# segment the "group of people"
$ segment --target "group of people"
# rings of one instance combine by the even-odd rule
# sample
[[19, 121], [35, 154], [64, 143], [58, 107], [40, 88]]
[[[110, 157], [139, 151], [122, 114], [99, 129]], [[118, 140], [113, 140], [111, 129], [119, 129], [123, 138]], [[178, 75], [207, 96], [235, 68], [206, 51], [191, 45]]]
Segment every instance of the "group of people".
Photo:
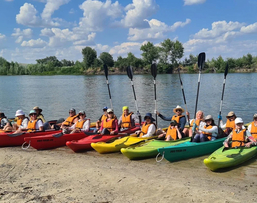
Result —
[[[196, 119], [190, 119], [190, 115], [188, 111], [186, 114], [189, 120], [189, 128], [185, 127], [187, 120], [185, 115], [182, 114], [186, 111], [180, 106], [178, 106], [173, 109], [174, 115], [171, 117], [166, 117], [156, 110], [155, 112], [160, 118], [166, 121], [171, 121], [166, 131], [159, 129], [158, 130], [151, 113], [147, 113], [144, 117], [144, 122], [140, 130], [135, 132], [138, 136], [143, 138], [147, 137], [158, 136], [158, 139], [163, 139], [166, 141], [181, 139], [185, 137], [191, 137], [191, 142], [201, 142], [212, 141], [225, 136], [227, 137], [224, 143], [224, 147], [235, 147], [256, 145], [257, 133], [257, 114], [254, 114], [253, 121], [248, 127], [248, 129], [245, 128], [242, 118], [237, 117], [233, 111], [229, 112], [226, 117], [228, 119], [224, 125], [221, 116], [218, 117], [220, 121], [220, 128], [216, 125], [212, 116], [208, 114], [205, 118], [203, 111], [199, 110], [196, 114]], [[14, 133], [22, 132], [25, 130], [29, 132], [36, 131], [42, 131], [48, 129], [61, 129], [65, 133], [89, 132], [90, 128], [90, 119], [86, 118], [86, 114], [85, 111], [80, 111], [77, 115], [75, 108], [70, 108], [68, 119], [59, 119], [56, 123], [46, 122], [42, 113], [42, 109], [36, 106], [29, 113], [29, 117], [26, 117], [24, 112], [21, 110], [17, 110], [15, 115], [16, 119], [10, 123], [4, 113], [0, 111], [0, 128], [6, 131], [14, 131]], [[94, 133], [104, 134], [108, 134], [112, 135], [129, 128], [135, 127], [138, 117], [133, 112], [129, 112], [129, 106], [123, 106], [122, 110], [122, 114], [119, 119], [115, 116], [113, 109], [106, 107], [103, 108], [103, 113], [99, 119], [96, 122]]]

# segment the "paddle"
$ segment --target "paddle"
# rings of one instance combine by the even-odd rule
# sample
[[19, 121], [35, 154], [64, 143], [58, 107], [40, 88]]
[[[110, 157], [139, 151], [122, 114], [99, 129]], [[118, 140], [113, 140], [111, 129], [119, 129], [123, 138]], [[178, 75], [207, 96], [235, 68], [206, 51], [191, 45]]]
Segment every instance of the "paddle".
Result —
[[136, 96], [134, 88], [133, 79], [133, 73], [132, 68], [133, 67], [129, 66], [127, 68], [127, 74], [130, 79], [131, 79], [131, 83], [134, 96], [136, 108], [138, 117], [139, 117], [139, 123], [141, 127], [141, 116], [139, 112], [137, 103]]
[[[187, 108], [185, 95], [183, 85], [180, 74], [180, 68], [178, 68], [179, 77], [181, 85], [182, 92], [185, 106], [186, 110], [186, 112], [188, 112]], [[187, 114], [187, 121], [189, 124], [189, 117]]]
[[218, 130], [220, 126], [221, 117], [221, 113], [223, 100], [224, 93], [226, 80], [226, 77], [228, 73], [228, 63], [227, 63], [224, 74], [223, 88], [222, 93], [220, 105], [219, 117], [218, 124]]
[[105, 74], [107, 86], [108, 88], [109, 95], [111, 107], [113, 109], [111, 97], [111, 94], [109, 86], [108, 77], [108, 68], [106, 64], [103, 65], [105, 66], [103, 66]]
[[[156, 83], [157, 69], [156, 63], [155, 63], [151, 65], [151, 73], [154, 79], [154, 88], [155, 102], [155, 113], [157, 111], [157, 107], [156, 96]], [[157, 113], [156, 115], [156, 127], [157, 125]]]

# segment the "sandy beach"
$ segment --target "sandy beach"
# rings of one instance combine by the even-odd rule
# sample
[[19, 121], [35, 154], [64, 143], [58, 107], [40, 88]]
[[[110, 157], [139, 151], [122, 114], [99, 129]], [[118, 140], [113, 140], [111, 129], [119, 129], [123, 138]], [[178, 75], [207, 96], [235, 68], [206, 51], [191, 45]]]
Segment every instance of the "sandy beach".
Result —
[[159, 163], [152, 159], [137, 161], [131, 161], [120, 153], [108, 154], [102, 155], [92, 151], [77, 154], [65, 147], [52, 150], [38, 151], [32, 148], [23, 151], [20, 147], [9, 147], [7, 148], [0, 148], [0, 158], [1, 162], [0, 169], [1, 174], [0, 181], [0, 202], [11, 202], [15, 203], [20, 202], [69, 202], [73, 203], [82, 202], [102, 203], [113, 202], [117, 203], [124, 202], [198, 202], [257, 202], [257, 195], [256, 191], [257, 181], [257, 165], [256, 158], [249, 161], [240, 167], [235, 168], [218, 172], [211, 172], [203, 163], [203, 159], [207, 156], [171, 163], [165, 160]]

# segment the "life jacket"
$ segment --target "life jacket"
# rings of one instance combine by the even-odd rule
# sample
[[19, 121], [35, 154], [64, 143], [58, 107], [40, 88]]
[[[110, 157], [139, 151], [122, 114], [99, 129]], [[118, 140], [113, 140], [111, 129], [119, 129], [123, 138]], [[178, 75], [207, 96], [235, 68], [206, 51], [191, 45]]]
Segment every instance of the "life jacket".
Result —
[[33, 120], [35, 121], [30, 120], [28, 123], [27, 130], [28, 128], [27, 132], [32, 132], [36, 131], [36, 124], [38, 120]]
[[245, 146], [245, 135], [246, 129], [241, 130], [238, 134], [235, 130], [233, 130], [232, 139], [232, 144], [231, 146], [232, 148], [237, 147], [241, 147]]
[[251, 132], [250, 132], [255, 139], [257, 139], [257, 128], [254, 124], [254, 122], [252, 122], [251, 125]]
[[178, 135], [177, 130], [175, 127], [171, 129], [169, 125], [167, 132], [166, 133], [165, 139], [166, 138], [170, 135], [173, 140], [177, 140], [178, 139]]
[[235, 120], [233, 121], [229, 121], [231, 120], [227, 119], [226, 126], [226, 128], [232, 128], [234, 131], [235, 127]]
[[76, 122], [75, 128], [81, 130], [83, 127], [84, 123], [88, 120], [90, 119], [83, 119], [85, 120], [80, 120]]
[[147, 134], [149, 126], [153, 123], [147, 124], [145, 123], [147, 122], [145, 122], [142, 127], [141, 130], [140, 135], [139, 133], [139, 137], [141, 137], [146, 134]]
[[121, 127], [124, 128], [130, 128], [131, 126], [131, 118], [133, 113], [131, 113], [127, 116], [124, 116], [124, 112], [122, 115], [122, 120]]
[[[209, 140], [211, 140], [212, 136], [212, 133], [202, 132], [202, 133], [206, 135]], [[210, 125], [208, 126], [204, 126], [204, 129], [210, 129], [214, 126]]]
[[171, 120], [176, 120], [178, 124], [180, 120], [180, 118], [185, 117], [185, 115], [179, 115], [181, 116], [174, 115]]
[[64, 122], [63, 125], [67, 126], [71, 126], [73, 122], [73, 120], [77, 117], [79, 116], [77, 115], [71, 117], [70, 115]]
[[107, 120], [107, 115], [103, 114], [101, 118], [101, 121], [105, 120], [106, 118]]
[[23, 118], [18, 118], [16, 124], [17, 122], [17, 124], [19, 127], [22, 123], [24, 119], [28, 119], [29, 121], [29, 118], [25, 117], [22, 119]]
[[113, 128], [113, 123], [115, 122], [115, 118], [111, 119], [107, 121], [107, 118], [103, 120], [103, 128], [105, 128], [109, 130], [109, 132], [111, 132], [115, 130], [115, 128]]
[[[194, 122], [195, 122], [197, 126], [199, 126], [201, 121], [203, 120], [199, 119], [196, 119], [196, 122], [195, 119], [193, 119], [190, 124], [190, 129], [192, 129]], [[200, 129], [196, 128], [197, 131]]]

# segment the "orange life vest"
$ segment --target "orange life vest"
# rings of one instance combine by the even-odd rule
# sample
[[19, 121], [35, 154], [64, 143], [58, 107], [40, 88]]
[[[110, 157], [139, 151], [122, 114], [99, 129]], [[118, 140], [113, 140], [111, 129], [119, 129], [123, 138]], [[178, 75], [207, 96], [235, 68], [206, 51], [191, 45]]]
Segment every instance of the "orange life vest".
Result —
[[83, 128], [84, 123], [88, 120], [90, 119], [85, 119], [83, 120], [78, 120], [76, 123], [75, 128], [80, 130], [81, 129]]
[[[195, 119], [193, 119], [190, 124], [190, 129], [192, 129], [194, 122], [195, 122], [197, 126], [199, 126], [201, 121], [203, 120], [199, 119], [196, 119], [196, 122]], [[196, 128], [197, 131], [200, 129]]]
[[32, 132], [36, 131], [36, 124], [38, 120], [33, 120], [35, 121], [30, 120], [28, 123], [27, 130], [28, 128], [27, 132]]
[[179, 122], [179, 121], [181, 117], [185, 117], [185, 115], [179, 115], [181, 116], [174, 115], [171, 120], [176, 120], [178, 124]]
[[231, 146], [232, 148], [236, 147], [240, 147], [245, 145], [245, 135], [246, 129], [241, 130], [238, 134], [235, 130], [233, 130], [232, 139], [232, 144]]
[[[208, 133], [203, 131], [202, 133], [206, 135], [209, 140], [211, 140], [212, 136], [212, 133]], [[210, 125], [208, 126], [204, 126], [204, 129], [210, 129], [214, 126]]]
[[229, 121], [231, 120], [227, 119], [226, 126], [226, 128], [232, 128], [234, 131], [235, 127], [235, 120], [233, 121]]
[[22, 120], [22, 118], [18, 118], [17, 122], [16, 122], [19, 127], [22, 123], [24, 119], [26, 119], [30, 120], [26, 117], [25, 116]]
[[122, 115], [122, 120], [121, 127], [124, 128], [130, 128], [131, 126], [131, 117], [133, 113], [131, 113], [127, 116], [124, 116], [124, 112]]
[[141, 129], [141, 133], [140, 133], [139, 137], [141, 137], [146, 134], [147, 134], [149, 126], [153, 123], [147, 124], [145, 123], [147, 122], [145, 122], [142, 127]]
[[67, 126], [71, 126], [73, 124], [73, 120], [77, 117], [79, 116], [77, 115], [71, 117], [70, 115], [64, 122], [63, 125]]
[[107, 120], [107, 115], [103, 114], [101, 118], [101, 121], [105, 120], [106, 118]]
[[178, 135], [177, 131], [175, 127], [171, 129], [171, 128], [169, 125], [165, 138], [166, 138], [170, 135], [173, 140], [177, 140], [178, 139]]
[[254, 124], [254, 122], [252, 122], [251, 125], [251, 132], [250, 132], [255, 139], [257, 139], [257, 128]]
[[115, 131], [115, 128], [113, 128], [113, 123], [115, 122], [115, 118], [114, 118], [112, 119], [111, 119], [107, 121], [107, 119], [104, 119], [103, 122], [103, 128], [105, 128], [109, 130], [111, 133], [114, 129]]

